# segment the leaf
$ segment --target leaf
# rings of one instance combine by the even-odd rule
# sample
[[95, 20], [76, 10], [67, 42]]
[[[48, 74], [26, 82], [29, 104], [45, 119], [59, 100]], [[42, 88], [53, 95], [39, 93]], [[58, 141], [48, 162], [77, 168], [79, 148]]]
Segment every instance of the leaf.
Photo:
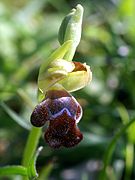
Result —
[[31, 159], [28, 166], [28, 175], [30, 179], [34, 179], [38, 177], [38, 174], [36, 170], [36, 162], [40, 152], [41, 152], [43, 148], [41, 145], [37, 150], [33, 157]]
[[[119, 107], [117, 108], [120, 116], [123, 122], [123, 124], [125, 124], [129, 122], [130, 120], [129, 116], [128, 111], [123, 104], [119, 104]], [[135, 123], [134, 123], [128, 128], [127, 133], [127, 135], [130, 142], [135, 143]]]
[[42, 168], [39, 178], [38, 177], [39, 180], [48, 179], [49, 176], [54, 166], [54, 164], [51, 160], [51, 162], [48, 163], [50, 164], [48, 164], [44, 167]]
[[0, 168], [0, 176], [1, 176], [5, 175], [3, 176], [10, 175], [16, 175], [14, 174], [18, 175], [27, 176], [27, 168], [23, 166], [17, 165], [13, 165], [11, 166], [5, 166]]
[[0, 104], [7, 114], [16, 122], [21, 126], [26, 129], [28, 130], [32, 129], [31, 128], [30, 122], [29, 124], [27, 121], [20, 117], [12, 110], [3, 102], [0, 103]]

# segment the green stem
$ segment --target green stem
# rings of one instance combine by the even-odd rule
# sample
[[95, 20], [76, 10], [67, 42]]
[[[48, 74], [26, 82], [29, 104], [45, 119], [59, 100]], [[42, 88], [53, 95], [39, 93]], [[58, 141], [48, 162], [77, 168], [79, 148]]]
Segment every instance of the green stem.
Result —
[[28, 166], [30, 161], [34, 154], [37, 148], [39, 140], [41, 133], [41, 128], [32, 127], [31, 131], [28, 138], [24, 152], [22, 163], [22, 166], [23, 164], [26, 168]]
[[[29, 135], [25, 148], [23, 157], [22, 164], [23, 165], [27, 167], [28, 166], [30, 161], [34, 155], [35, 151], [36, 151], [39, 140], [41, 133], [41, 128], [32, 127], [32, 128]], [[18, 93], [25, 102], [26, 102], [33, 110], [34, 106], [31, 100], [28, 96], [22, 89], [18, 89], [17, 93], [18, 91]]]
[[27, 168], [26, 168], [22, 166], [5, 166], [7, 167], [0, 168], [0, 176], [7, 175], [13, 175], [17, 174], [18, 175], [27, 176], [28, 175], [27, 172]]
[[[22, 165], [28, 168], [30, 161], [34, 155], [34, 154], [36, 151], [38, 145], [39, 139], [41, 135], [41, 128], [32, 127], [32, 128], [29, 135], [25, 148], [23, 157], [22, 161]], [[24, 177], [23, 180], [29, 180], [28, 176], [26, 177]]]
[[100, 177], [101, 180], [105, 180], [106, 178], [106, 169], [111, 160], [112, 155], [116, 144], [119, 138], [125, 133], [129, 126], [131, 126], [135, 121], [135, 117], [134, 119], [130, 121], [126, 124], [122, 126], [122, 128], [116, 133], [108, 146], [108, 147], [105, 153], [103, 161], [104, 163], [103, 168], [101, 172]]

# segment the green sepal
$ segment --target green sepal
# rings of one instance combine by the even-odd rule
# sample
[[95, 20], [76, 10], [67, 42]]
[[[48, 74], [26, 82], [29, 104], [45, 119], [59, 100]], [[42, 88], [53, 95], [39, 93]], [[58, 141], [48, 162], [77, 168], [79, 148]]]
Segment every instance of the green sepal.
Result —
[[61, 46], [53, 52], [49, 58], [42, 64], [39, 71], [38, 82], [38, 87], [41, 92], [45, 94], [46, 93], [46, 89], [47, 89], [49, 85], [47, 85], [49, 82], [46, 84], [46, 80], [47, 81], [49, 80], [45, 78], [47, 78], [47, 72], [49, 67], [51, 63], [58, 59], [63, 59], [63, 58], [67, 51], [71, 48], [72, 44], [72, 41], [70, 40], [68, 41], [67, 41]]
[[43, 94], [38, 88], [37, 97], [39, 103], [45, 99], [45, 94]]
[[85, 65], [86, 67], [86, 71], [82, 70], [84, 71], [74, 71], [70, 73], [68, 73], [68, 75], [66, 77], [59, 81], [59, 85], [60, 84], [69, 92], [71, 92], [81, 89], [87, 85], [92, 79], [92, 73], [89, 66]]
[[40, 87], [43, 92], [44, 95], [48, 89], [52, 86], [54, 85], [61, 80], [65, 78], [68, 74], [68, 73], [72, 72], [75, 67], [73, 62], [70, 62], [62, 59], [58, 59], [54, 61], [48, 66], [48, 68], [44, 74], [43, 79], [40, 80], [41, 84], [40, 82]]

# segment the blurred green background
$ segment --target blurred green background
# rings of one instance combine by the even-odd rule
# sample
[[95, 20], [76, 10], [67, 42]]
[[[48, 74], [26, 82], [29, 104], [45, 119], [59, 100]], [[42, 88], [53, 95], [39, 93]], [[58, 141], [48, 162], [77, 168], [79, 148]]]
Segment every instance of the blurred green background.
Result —
[[[78, 99], [84, 110], [82, 119], [78, 127], [83, 131], [84, 139], [77, 147], [69, 149], [63, 148], [55, 151], [47, 146], [41, 137], [40, 143], [44, 148], [38, 159], [37, 168], [40, 174], [39, 179], [48, 179], [53, 180], [57, 179], [68, 180], [97, 180], [99, 171], [101, 170], [103, 162], [102, 159], [108, 144], [114, 135], [121, 126], [135, 116], [135, 79], [135, 4], [134, 0], [81, 0], [83, 1], [75, 0], [5, 0], [0, 2], [0, 166], [16, 164], [20, 164], [25, 144], [29, 133], [28, 129], [30, 125], [29, 120], [33, 108], [37, 103], [37, 81], [39, 66], [48, 57], [51, 52], [59, 46], [57, 38], [59, 27], [65, 15], [80, 2], [84, 6], [84, 12], [82, 38], [74, 58], [75, 61], [85, 62], [90, 66], [93, 73], [93, 80], [87, 87], [72, 94]], [[126, 168], [129, 180], [135, 179], [134, 145], [135, 141], [135, 125], [133, 124], [129, 130], [119, 140], [116, 146], [111, 163], [107, 171], [109, 175], [108, 179], [112, 180], [116, 179], [121, 180], [126, 176]], [[20, 176], [12, 176], [8, 177], [1, 177], [0, 179], [12, 180], [19, 180]], [[127, 164], [127, 157], [132, 160], [131, 166]], [[18, 121], [22, 123], [18, 125]], [[29, 123], [29, 126], [25, 126]]]

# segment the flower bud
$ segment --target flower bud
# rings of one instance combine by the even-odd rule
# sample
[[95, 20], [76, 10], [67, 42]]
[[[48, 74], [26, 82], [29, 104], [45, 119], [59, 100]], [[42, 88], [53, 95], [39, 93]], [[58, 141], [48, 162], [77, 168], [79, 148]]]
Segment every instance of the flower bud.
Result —
[[83, 12], [83, 8], [79, 3], [76, 7], [76, 9], [72, 9], [70, 13], [64, 18], [60, 27], [58, 37], [60, 44], [62, 44], [68, 40], [72, 40], [73, 41], [72, 46], [64, 57], [64, 59], [71, 60], [72, 60], [73, 57], [77, 47], [80, 41], [81, 37], [81, 31]]

